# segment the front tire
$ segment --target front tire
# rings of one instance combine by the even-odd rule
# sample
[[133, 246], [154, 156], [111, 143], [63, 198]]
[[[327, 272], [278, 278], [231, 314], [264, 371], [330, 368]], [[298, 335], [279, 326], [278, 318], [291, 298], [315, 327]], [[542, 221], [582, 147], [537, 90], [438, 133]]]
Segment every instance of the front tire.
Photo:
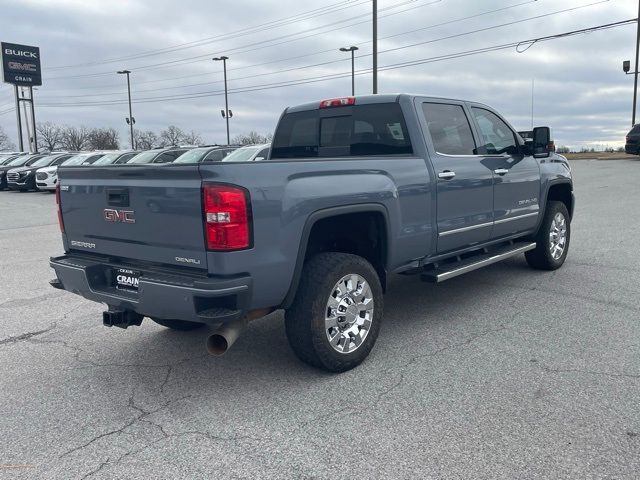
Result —
[[183, 331], [188, 331], [197, 329], [202, 327], [206, 324], [200, 323], [181, 320], [169, 319], [163, 319], [151, 318], [154, 322], [160, 325], [174, 330]]
[[367, 357], [374, 345], [378, 336], [383, 315], [383, 294], [379, 276], [371, 264], [363, 258], [352, 254], [336, 253], [321, 253], [310, 259], [304, 266], [301, 280], [294, 302], [285, 313], [286, 334], [292, 349], [301, 360], [313, 366], [333, 372], [344, 372], [357, 366]]
[[539, 229], [534, 239], [537, 244], [535, 249], [525, 253], [525, 257], [527, 262], [532, 268], [544, 270], [555, 270], [561, 267], [565, 263], [569, 248], [571, 231], [570, 222], [571, 219], [565, 204], [557, 201], [550, 201], [547, 205], [544, 217]]

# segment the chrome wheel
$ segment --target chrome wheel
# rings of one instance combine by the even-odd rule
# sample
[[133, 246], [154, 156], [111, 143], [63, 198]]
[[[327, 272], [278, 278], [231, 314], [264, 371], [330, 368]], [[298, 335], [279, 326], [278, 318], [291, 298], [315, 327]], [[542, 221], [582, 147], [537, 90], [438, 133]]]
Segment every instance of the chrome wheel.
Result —
[[554, 217], [551, 226], [549, 235], [550, 247], [549, 247], [551, 256], [555, 260], [559, 260], [562, 256], [566, 248], [567, 232], [567, 226], [565, 216], [559, 212]]
[[355, 274], [350, 274], [345, 276], [336, 283], [327, 302], [325, 318], [325, 328], [327, 339], [334, 350], [340, 353], [352, 353], [360, 347], [370, 330], [374, 313], [374, 303], [372, 291], [366, 280], [362, 276]]

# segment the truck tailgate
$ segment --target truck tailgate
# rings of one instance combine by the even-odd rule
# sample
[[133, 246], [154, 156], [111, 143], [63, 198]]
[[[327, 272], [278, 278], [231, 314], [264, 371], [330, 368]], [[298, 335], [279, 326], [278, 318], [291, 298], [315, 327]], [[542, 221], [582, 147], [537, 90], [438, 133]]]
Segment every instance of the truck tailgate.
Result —
[[163, 165], [162, 166], [68, 167], [59, 168], [61, 209], [68, 249], [101, 254], [140, 261], [202, 269], [207, 269], [202, 210], [201, 179], [197, 165]]

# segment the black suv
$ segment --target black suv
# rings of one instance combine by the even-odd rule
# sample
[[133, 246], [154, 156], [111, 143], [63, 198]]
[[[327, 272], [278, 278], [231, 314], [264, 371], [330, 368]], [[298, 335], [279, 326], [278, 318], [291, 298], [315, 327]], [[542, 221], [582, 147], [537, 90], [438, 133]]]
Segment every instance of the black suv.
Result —
[[12, 169], [7, 172], [7, 185], [10, 190], [26, 191], [33, 190], [37, 191], [36, 171], [40, 168], [51, 166], [57, 166], [74, 155], [70, 153], [60, 152], [44, 156], [36, 160], [19, 167]]
[[7, 177], [8, 171], [14, 169], [25, 166], [30, 166], [38, 160], [48, 155], [46, 154], [30, 154], [26, 155], [22, 155], [15, 158], [10, 162], [0, 166], [0, 190], [8, 189], [8, 182]]
[[626, 137], [625, 152], [628, 154], [640, 155], [640, 124], [636, 124], [629, 132]]

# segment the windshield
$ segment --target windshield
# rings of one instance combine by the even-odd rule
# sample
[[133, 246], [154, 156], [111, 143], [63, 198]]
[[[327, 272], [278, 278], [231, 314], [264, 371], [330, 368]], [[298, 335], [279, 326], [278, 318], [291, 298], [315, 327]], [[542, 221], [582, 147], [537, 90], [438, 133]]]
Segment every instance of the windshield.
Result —
[[80, 154], [72, 157], [62, 163], [61, 166], [69, 166], [80, 165], [91, 155], [89, 154]]
[[222, 160], [224, 162], [238, 162], [249, 161], [255, 153], [257, 153], [263, 146], [252, 146], [250, 147], [243, 147], [238, 149], [231, 153]]
[[17, 157], [14, 155], [12, 155], [1, 159], [0, 161], [0, 165], [7, 165], [15, 159]]
[[57, 157], [55, 156], [50, 155], [42, 158], [38, 160], [31, 164], [31, 166], [36, 167], [40, 167], [47, 166]]
[[25, 164], [25, 166], [31, 166], [37, 162], [40, 159], [46, 156], [44, 155], [38, 155], [36, 156], [31, 156], [27, 161]]
[[21, 156], [17, 158], [16, 158], [7, 165], [10, 166], [21, 166], [25, 164], [29, 159], [29, 157], [27, 156]]
[[126, 163], [128, 164], [140, 164], [151, 163], [158, 154], [160, 152], [156, 150], [154, 151], [149, 151], [141, 153], [135, 156]]
[[197, 163], [201, 162], [204, 156], [208, 153], [209, 149], [207, 148], [197, 148], [188, 151], [178, 157], [173, 163]]
[[100, 165], [111, 164], [117, 160], [122, 154], [120, 153], [110, 153], [112, 154], [107, 154], [97, 160], [92, 164], [94, 165]]
[[88, 156], [82, 164], [83, 165], [91, 165], [95, 163], [98, 159], [103, 157], [104, 156], [103, 152], [98, 154], [93, 154]]

